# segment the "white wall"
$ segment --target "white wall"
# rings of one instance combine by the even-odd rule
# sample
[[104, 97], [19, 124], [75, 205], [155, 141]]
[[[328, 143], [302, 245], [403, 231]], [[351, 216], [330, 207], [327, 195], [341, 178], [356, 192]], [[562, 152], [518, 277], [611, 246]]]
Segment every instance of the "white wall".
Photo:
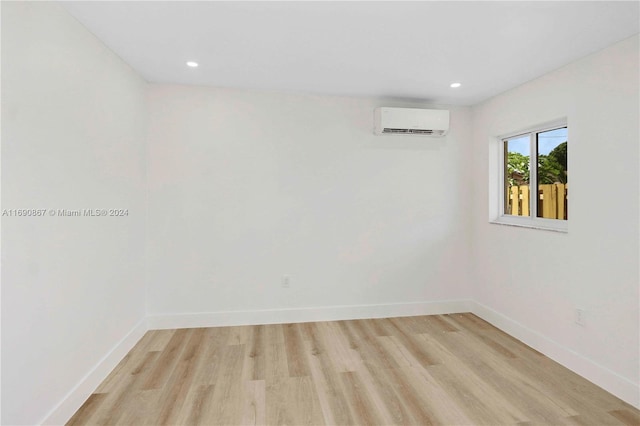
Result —
[[[378, 100], [299, 95], [201, 87], [150, 85], [149, 186], [149, 283], [148, 314], [156, 315], [315, 308], [320, 310], [320, 319], [339, 315], [326, 307], [438, 301], [468, 297], [469, 291], [467, 272], [469, 190], [465, 167], [469, 153], [469, 109], [452, 109], [450, 136], [441, 139], [395, 136], [373, 136], [373, 107], [390, 104]], [[289, 274], [291, 282], [288, 289], [281, 288], [281, 277]]]
[[145, 184], [144, 135], [146, 131], [144, 97], [145, 82], [57, 4], [37, 2], [2, 2], [2, 208], [74, 209], [79, 208], [129, 208], [129, 216], [125, 218], [45, 217], [38, 218], [2, 217], [2, 424], [34, 424], [42, 420], [144, 316], [144, 248]]
[[[473, 108], [473, 161], [474, 202], [472, 207], [474, 299], [484, 305], [496, 318], [501, 315], [513, 322], [514, 329], [528, 330], [559, 359], [569, 360], [567, 365], [597, 383], [638, 405], [639, 349], [639, 186], [638, 159], [639, 137], [638, 37], [633, 37], [483, 103]], [[569, 135], [569, 230], [566, 234], [488, 224], [489, 198], [489, 148], [497, 136], [563, 117], [568, 117]], [[574, 308], [586, 309], [586, 325], [582, 327], [574, 323]]]

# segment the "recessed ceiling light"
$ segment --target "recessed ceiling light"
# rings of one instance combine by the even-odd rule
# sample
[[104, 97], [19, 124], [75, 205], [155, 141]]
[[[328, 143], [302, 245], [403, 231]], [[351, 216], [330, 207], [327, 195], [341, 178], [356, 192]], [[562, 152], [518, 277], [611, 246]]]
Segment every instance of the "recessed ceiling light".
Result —
[[456, 88], [461, 87], [461, 83], [457, 82], [453, 83], [451, 83], [450, 86], [452, 88]]
[[198, 63], [193, 61], [189, 61], [185, 63], [187, 64], [186, 65], [193, 68], [198, 67]]

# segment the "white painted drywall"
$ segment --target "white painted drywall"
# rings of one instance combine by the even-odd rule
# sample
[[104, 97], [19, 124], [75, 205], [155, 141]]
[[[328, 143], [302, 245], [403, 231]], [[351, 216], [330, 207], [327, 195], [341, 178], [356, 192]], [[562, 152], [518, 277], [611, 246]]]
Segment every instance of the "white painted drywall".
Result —
[[144, 318], [144, 251], [145, 181], [144, 136], [146, 130], [144, 96], [145, 82], [57, 4], [44, 2], [2, 2], [2, 209], [35, 208], [39, 209], [128, 208], [128, 217], [4, 217], [2, 225], [2, 424], [37, 424], [98, 364], [100, 360]]
[[[601, 380], [601, 367], [626, 380], [637, 391], [639, 373], [639, 184], [638, 161], [640, 137], [639, 133], [638, 40], [636, 36], [494, 98], [473, 108], [473, 169], [474, 201], [472, 207], [473, 299], [540, 335], [591, 361], [593, 368], [582, 368], [581, 374], [606, 387], [608, 379]], [[490, 199], [488, 181], [496, 176], [490, 172], [490, 148], [494, 137], [567, 116], [569, 129], [569, 230], [567, 234], [489, 224]], [[586, 311], [584, 328], [573, 321], [576, 307]]]
[[[450, 134], [444, 138], [372, 135], [374, 107], [395, 104], [374, 99], [313, 96], [202, 87], [150, 85], [149, 186], [149, 273], [148, 314], [154, 315], [231, 312], [418, 302], [460, 299], [469, 293], [467, 272], [469, 183], [466, 177], [469, 152], [470, 121], [468, 108], [453, 108]], [[282, 275], [290, 276], [290, 288], [281, 288]]]

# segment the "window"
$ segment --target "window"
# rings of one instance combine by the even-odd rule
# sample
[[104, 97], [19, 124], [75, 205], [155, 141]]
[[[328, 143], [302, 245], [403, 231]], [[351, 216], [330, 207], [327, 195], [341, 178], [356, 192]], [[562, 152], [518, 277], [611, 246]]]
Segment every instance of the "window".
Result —
[[568, 218], [568, 176], [567, 159], [568, 129], [566, 123], [550, 125], [500, 138], [500, 164], [502, 168], [500, 175], [501, 192], [499, 215], [493, 222], [558, 230], [566, 230]]

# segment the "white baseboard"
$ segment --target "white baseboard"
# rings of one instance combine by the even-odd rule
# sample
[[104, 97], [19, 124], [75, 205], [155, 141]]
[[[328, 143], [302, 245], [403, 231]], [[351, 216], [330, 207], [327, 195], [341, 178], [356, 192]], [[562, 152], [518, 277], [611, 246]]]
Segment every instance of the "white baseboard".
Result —
[[100, 384], [135, 345], [141, 339], [148, 329], [146, 319], [143, 319], [99, 361], [95, 367], [85, 375], [82, 379], [48, 415], [38, 424], [45, 425], [64, 425], [83, 404]]
[[470, 311], [510, 335], [518, 339], [557, 362], [597, 385], [626, 402], [640, 409], [640, 386], [614, 372], [553, 340], [533, 330], [478, 302], [472, 301], [470, 305]]
[[147, 317], [149, 329], [195, 328], [202, 327], [289, 323], [344, 320], [354, 319], [377, 318], [469, 312], [471, 307], [471, 301], [465, 299], [425, 302], [367, 305], [351, 305], [320, 307], [287, 309], [246, 311], [229, 311], [188, 314], [167, 314], [151, 315]]

